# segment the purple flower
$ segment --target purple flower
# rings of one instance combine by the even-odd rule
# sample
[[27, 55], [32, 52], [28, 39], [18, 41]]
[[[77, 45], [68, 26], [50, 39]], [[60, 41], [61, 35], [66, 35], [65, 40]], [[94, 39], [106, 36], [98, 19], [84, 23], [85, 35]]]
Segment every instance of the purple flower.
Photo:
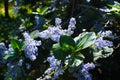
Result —
[[36, 55], [32, 54], [33, 55], [29, 55], [31, 56], [29, 57], [31, 61], [34, 61], [36, 59]]
[[7, 48], [4, 52], [6, 54], [14, 54], [14, 50], [11, 45], [10, 43], [8, 46], [8, 50]]
[[105, 40], [104, 37], [108, 37], [112, 39], [114, 38], [114, 37], [111, 31], [105, 31], [103, 32], [101, 31], [97, 34], [100, 36], [95, 42], [94, 50], [95, 48], [95, 50], [99, 48], [110, 47], [114, 46], [113, 45], [113, 42], [108, 40]]
[[23, 59], [20, 59], [18, 62], [18, 66], [22, 66], [23, 63]]
[[102, 32], [101, 36], [104, 37], [109, 37], [113, 39], [114, 37], [111, 31], [110, 30]]
[[40, 18], [37, 14], [35, 17], [36, 26], [37, 25], [39, 25]]
[[74, 19], [73, 16], [70, 20], [69, 25], [75, 25], [76, 23], [75, 17]]
[[60, 18], [56, 18], [55, 20], [55, 24], [56, 26], [60, 26], [60, 25], [62, 21]]
[[26, 32], [24, 32], [23, 35], [25, 39], [30, 39], [30, 37], [28, 33]]
[[0, 43], [0, 49], [6, 49], [5, 43], [1, 42], [3, 43]]
[[68, 29], [66, 30], [62, 29], [60, 25], [62, 21], [61, 20], [60, 18], [56, 18], [55, 22], [56, 26], [57, 27], [50, 27], [47, 29], [39, 33], [39, 37], [42, 38], [46, 39], [50, 38], [52, 40], [56, 42], [59, 42], [60, 36], [63, 35], [71, 35], [75, 32], [72, 31], [76, 28], [75, 24], [76, 24], [75, 18], [71, 18], [69, 24]]
[[31, 38], [30, 38], [29, 34], [25, 32], [24, 34], [23, 32], [23, 35], [25, 39], [25, 45], [23, 47], [24, 53], [25, 51], [25, 56], [31, 60], [32, 61], [33, 61], [37, 58], [35, 57], [38, 56], [38, 50], [37, 46], [40, 46], [41, 45], [41, 41], [37, 41]]
[[70, 29], [72, 28], [69, 28], [66, 30], [63, 31], [68, 35], [71, 35], [75, 32]]
[[86, 69], [88, 71], [95, 68], [95, 65], [92, 63], [87, 63], [83, 65], [83, 69]]
[[49, 35], [49, 31], [47, 30], [44, 31], [40, 32], [39, 35], [40, 38], [48, 39], [49, 37], [48, 33]]
[[47, 60], [50, 64], [50, 68], [48, 68], [45, 72], [46, 76], [48, 73], [48, 75], [52, 72], [54, 71], [54, 75], [53, 79], [59, 78], [57, 77], [62, 74], [63, 74], [64, 70], [62, 68], [61, 62], [56, 59], [55, 58], [53, 55], [49, 57], [48, 56]]
[[103, 37], [98, 38], [95, 42], [95, 46], [94, 49], [103, 48], [108, 46], [111, 47], [113, 46], [113, 42], [107, 40], [103, 40]]
[[92, 77], [90, 73], [89, 74], [89, 70], [96, 68], [94, 67], [96, 66], [92, 63], [85, 63], [87, 64], [82, 64], [82, 69], [79, 70], [78, 79], [79, 80], [92, 80]]
[[74, 30], [76, 28], [75, 24], [76, 26], [76, 22], [75, 18], [72, 17], [70, 20], [69, 24], [68, 29], [71, 28], [69, 29]]
[[43, 31], [39, 33], [39, 37], [42, 38], [46, 39], [50, 38], [52, 40], [56, 42], [59, 42], [60, 35], [64, 34], [62, 33], [62, 29], [61, 31], [58, 27], [49, 27], [48, 29]]
[[50, 64], [51, 63], [54, 61], [55, 57], [53, 56], [49, 57], [48, 56], [47, 60]]
[[7, 49], [5, 45], [5, 43], [0, 43], [0, 56], [4, 56], [5, 54], [5, 52]]
[[14, 52], [14, 50], [11, 45], [10, 43], [9, 46], [8, 51], [12, 53]]
[[58, 78], [60, 74], [61, 75], [62, 75], [64, 71], [60, 68], [54, 73], [54, 79]]
[[53, 68], [49, 68], [43, 73], [48, 74], [50, 73], [55, 70]]
[[25, 56], [31, 60], [34, 61], [35, 60], [37, 55], [38, 55], [38, 50], [36, 46], [26, 45], [23, 47], [24, 53], [25, 51]]
[[61, 35], [51, 35], [51, 40], [58, 42], [59, 42], [60, 36]]

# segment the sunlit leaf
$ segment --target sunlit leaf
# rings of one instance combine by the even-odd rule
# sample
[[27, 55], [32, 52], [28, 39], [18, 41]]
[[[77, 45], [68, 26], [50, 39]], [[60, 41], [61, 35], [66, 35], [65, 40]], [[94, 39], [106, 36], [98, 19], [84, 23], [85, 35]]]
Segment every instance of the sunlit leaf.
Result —
[[15, 39], [14, 39], [12, 40], [11, 41], [11, 45], [14, 50], [17, 49], [19, 50], [17, 51], [22, 51], [22, 46], [23, 48], [24, 43], [19, 41]]
[[16, 54], [8, 52], [9, 53], [5, 54], [6, 55], [2, 58], [6, 60], [7, 59], [14, 56]]
[[74, 39], [76, 46], [76, 51], [79, 51], [86, 48], [90, 46], [95, 42], [96, 36], [94, 32], [85, 32], [87, 33], [83, 33], [75, 38]]
[[104, 48], [98, 51], [95, 51], [93, 52], [94, 60], [95, 61], [100, 58], [105, 58], [110, 56], [113, 52], [113, 48], [105, 47]]
[[38, 37], [39, 36], [39, 32], [40, 31], [36, 30], [30, 33], [30, 37], [33, 38], [33, 39]]
[[48, 7], [46, 6], [41, 9], [41, 13], [39, 14], [44, 15], [48, 9]]

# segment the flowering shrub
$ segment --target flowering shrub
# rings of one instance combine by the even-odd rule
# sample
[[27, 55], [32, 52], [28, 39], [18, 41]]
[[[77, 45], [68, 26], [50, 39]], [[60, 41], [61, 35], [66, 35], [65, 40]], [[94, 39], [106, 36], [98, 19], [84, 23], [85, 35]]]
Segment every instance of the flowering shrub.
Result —
[[[113, 47], [113, 43], [107, 39], [103, 39], [107, 37], [108, 37], [112, 39], [114, 38], [111, 31], [101, 31], [97, 34], [93, 32], [83, 32], [81, 33], [76, 37], [75, 38], [71, 37], [76, 27], [76, 23], [75, 18], [71, 18], [68, 27], [68, 29], [62, 29], [61, 22], [62, 20], [58, 18], [56, 18], [55, 23], [56, 26], [52, 27], [50, 27], [47, 29], [40, 32], [38, 31], [34, 32], [39, 40], [38, 41], [33, 38], [33, 31], [30, 36], [27, 32], [24, 32], [23, 35], [24, 39], [18, 40], [11, 40], [11, 43], [9, 44], [9, 48], [7, 49], [4, 43], [0, 43], [0, 47], [1, 61], [8, 65], [8, 71], [6, 74], [5, 80], [12, 79], [12, 80], [16, 80], [22, 76], [19, 74], [24, 74], [22, 75], [26, 76], [24, 72], [25, 66], [29, 71], [30, 67], [28, 69], [26, 64], [29, 64], [25, 61], [30, 59], [32, 62], [38, 59], [41, 53], [40, 48], [46, 42], [42, 42], [42, 39], [49, 39], [49, 38], [55, 43], [52, 43], [52, 48], [48, 51], [50, 52], [48, 57], [45, 59], [48, 60], [42, 63], [46, 63], [49, 62], [49, 68], [45, 70], [41, 76], [41, 77], [35, 79], [38, 80], [46, 80], [50, 79], [55, 80], [53, 79], [58, 79], [60, 75], [64, 75], [64, 74], [67, 70], [71, 73], [75, 73], [77, 69], [78, 80], [92, 80], [92, 77], [88, 70], [90, 70], [95, 68], [95, 61], [100, 58], [105, 58], [112, 54], [113, 50], [112, 45]], [[87, 59], [86, 57], [87, 55], [85, 54], [88, 54], [93, 55], [92, 60], [93, 61], [83, 62]], [[84, 50], [88, 51], [87, 52], [87, 53], [83, 51]], [[14, 61], [17, 59], [19, 61]], [[37, 61], [38, 63], [40, 62], [38, 61]], [[32, 34], [32, 38], [31, 36]]]

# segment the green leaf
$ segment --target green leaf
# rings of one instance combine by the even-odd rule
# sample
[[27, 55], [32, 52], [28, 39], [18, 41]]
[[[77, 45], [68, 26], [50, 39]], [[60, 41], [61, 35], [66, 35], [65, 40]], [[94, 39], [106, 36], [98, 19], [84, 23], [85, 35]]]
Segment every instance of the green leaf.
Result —
[[8, 78], [8, 80], [12, 80], [12, 78]]
[[100, 58], [106, 58], [110, 56], [113, 52], [113, 48], [105, 47], [104, 48], [98, 51], [95, 51], [93, 52], [94, 60], [95, 61]]
[[41, 12], [40, 8], [37, 8], [36, 10], [39, 14]]
[[40, 31], [36, 30], [30, 33], [30, 37], [33, 38], [33, 39], [38, 37], [39, 36], [39, 32]]
[[24, 43], [19, 41], [15, 39], [14, 39], [12, 40], [11, 41], [11, 45], [14, 50], [17, 49], [19, 50], [17, 51], [22, 51], [22, 46], [23, 48]]
[[46, 6], [42, 8], [37, 8], [36, 11], [41, 15], [45, 15], [47, 10], [48, 10], [48, 7]]
[[79, 37], [74, 38], [75, 43], [76, 47], [76, 51], [79, 51], [88, 47], [92, 45], [93, 44], [94, 44], [96, 37], [95, 33], [93, 32], [85, 32], [87, 33], [83, 33], [78, 36]]
[[94, 60], [95, 61], [100, 58], [102, 58], [102, 50], [95, 52], [93, 52]]
[[65, 50], [70, 50], [74, 49], [75, 45], [75, 43], [73, 39], [69, 36], [65, 35], [64, 35], [60, 37], [60, 46]]
[[83, 56], [80, 52], [78, 55], [71, 55], [71, 56], [67, 61], [66, 59], [65, 64], [70, 65], [68, 66], [75, 68], [73, 67], [77, 67], [83, 62], [84, 58], [84, 54]]
[[6, 60], [7, 59], [14, 56], [16, 54], [8, 52], [8, 53], [2, 58]]
[[68, 51], [64, 51], [61, 47], [59, 43], [57, 43], [53, 45], [52, 50], [55, 57], [60, 60], [65, 60], [66, 56], [67, 56], [71, 53]]
[[48, 7], [46, 6], [41, 9], [41, 13], [39, 14], [44, 15], [48, 9]]
[[103, 57], [105, 58], [110, 56], [113, 52], [113, 48], [105, 47], [104, 46], [102, 53]]

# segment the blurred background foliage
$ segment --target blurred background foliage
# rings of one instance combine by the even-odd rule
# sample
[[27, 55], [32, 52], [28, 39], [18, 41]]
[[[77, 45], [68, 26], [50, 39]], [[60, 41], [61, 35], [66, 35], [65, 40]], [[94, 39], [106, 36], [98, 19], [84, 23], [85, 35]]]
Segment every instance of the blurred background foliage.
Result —
[[[102, 29], [105, 29], [113, 31], [116, 36], [115, 40], [113, 41], [115, 46], [114, 45], [115, 49], [114, 54], [110, 57], [106, 59], [99, 60], [97, 61], [101, 63], [101, 67], [96, 68], [92, 73], [93, 73], [93, 80], [115, 80], [118, 78], [119, 80], [120, 70], [120, 46], [119, 48], [120, 40], [120, 5], [119, 0], [0, 0], [0, 42], [10, 43], [9, 42], [9, 40], [13, 39], [17, 39], [22, 37], [22, 33], [25, 31], [27, 31], [31, 32], [37, 29], [41, 31], [49, 27], [49, 25], [54, 25], [55, 18], [58, 17], [62, 19], [63, 20], [62, 25], [63, 28], [67, 28], [68, 23], [70, 18], [73, 17], [75, 17], [77, 22], [77, 28], [75, 29], [75, 33], [71, 36], [75, 37], [85, 29], [87, 31], [93, 31], [98, 32]], [[35, 74], [38, 73], [34, 71], [30, 71], [28, 80], [32, 77], [33, 79], [40, 74]], [[3, 74], [6, 72], [6, 69], [2, 69], [1, 65], [0, 68], [0, 76], [1, 80], [2, 80], [2, 77], [6, 75]]]

